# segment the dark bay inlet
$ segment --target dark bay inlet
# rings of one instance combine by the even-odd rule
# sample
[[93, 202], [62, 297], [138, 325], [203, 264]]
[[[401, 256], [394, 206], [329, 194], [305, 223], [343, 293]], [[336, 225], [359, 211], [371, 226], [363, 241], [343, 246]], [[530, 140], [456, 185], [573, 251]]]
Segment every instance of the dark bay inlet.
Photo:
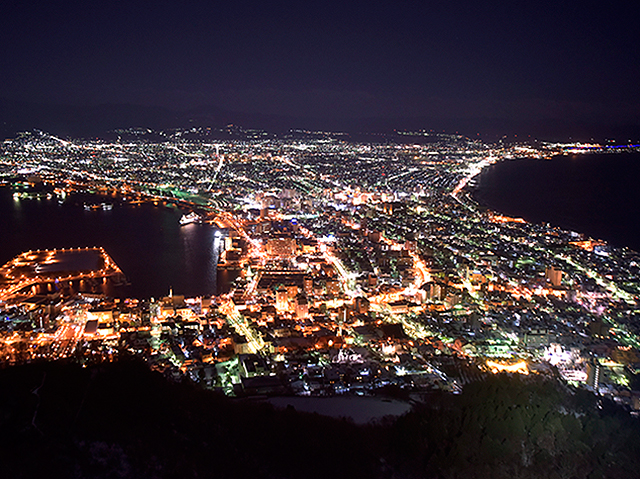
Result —
[[[156, 205], [149, 203], [134, 205], [104, 197], [77, 194], [68, 196], [64, 202], [54, 198], [15, 199], [10, 187], [0, 187], [0, 264], [4, 264], [20, 253], [29, 250], [102, 246], [125, 274], [129, 284], [120, 289], [119, 294], [142, 298], [165, 296], [171, 287], [175, 293], [189, 296], [217, 294], [219, 285], [224, 289], [227, 280], [223, 277], [219, 278], [217, 267], [220, 239], [215, 237], [216, 227], [206, 224], [192, 224], [181, 226], [179, 221], [185, 211], [173, 206]], [[220, 271], [223, 276], [228, 271]]]

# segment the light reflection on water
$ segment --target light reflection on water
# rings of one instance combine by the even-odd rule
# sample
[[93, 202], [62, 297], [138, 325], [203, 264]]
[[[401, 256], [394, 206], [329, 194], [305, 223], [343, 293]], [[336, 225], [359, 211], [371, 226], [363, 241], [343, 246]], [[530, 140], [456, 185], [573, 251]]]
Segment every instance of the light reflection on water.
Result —
[[212, 295], [216, 293], [217, 281], [217, 264], [220, 253], [220, 238], [215, 235], [216, 229], [209, 225], [190, 224], [181, 227], [178, 232], [182, 246], [182, 250], [184, 265], [184, 271], [185, 279], [202, 294]]
[[[209, 224], [180, 226], [179, 220], [184, 211], [178, 209], [146, 204], [135, 206], [115, 203], [111, 211], [85, 211], [82, 205], [84, 200], [97, 202], [96, 197], [73, 195], [63, 204], [59, 205], [56, 200], [13, 200], [11, 189], [0, 186], [0, 264], [4, 264], [22, 252], [31, 249], [42, 249], [102, 246], [122, 270], [130, 282], [130, 286], [114, 288], [111, 284], [95, 285], [96, 292], [105, 290], [111, 294], [144, 298], [165, 296], [171, 287], [175, 293], [190, 296], [218, 294], [218, 290], [227, 291], [236, 274], [225, 271], [216, 271], [222, 241], [214, 236], [217, 229]], [[74, 289], [86, 287], [82, 285], [72, 285]]]

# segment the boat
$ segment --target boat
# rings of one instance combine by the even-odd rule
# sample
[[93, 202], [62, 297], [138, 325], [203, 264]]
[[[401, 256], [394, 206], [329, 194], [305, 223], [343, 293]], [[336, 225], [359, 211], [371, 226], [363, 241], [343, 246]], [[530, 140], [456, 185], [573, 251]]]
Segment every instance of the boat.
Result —
[[107, 203], [103, 202], [101, 203], [84, 203], [84, 207], [85, 211], [93, 211], [98, 210], [109, 211], [113, 209], [113, 204], [111, 203]]
[[180, 220], [180, 225], [185, 225], [195, 223], [202, 223], [202, 217], [196, 213], [192, 212], [190, 213], [182, 216]]

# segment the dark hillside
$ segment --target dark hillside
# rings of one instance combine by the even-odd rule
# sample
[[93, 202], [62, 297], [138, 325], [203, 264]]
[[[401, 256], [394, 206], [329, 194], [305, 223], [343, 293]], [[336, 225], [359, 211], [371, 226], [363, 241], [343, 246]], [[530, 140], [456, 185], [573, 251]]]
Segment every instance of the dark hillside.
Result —
[[611, 405], [596, 403], [596, 398], [584, 392], [571, 390], [549, 381], [501, 376], [468, 385], [460, 396], [443, 395], [394, 422], [359, 428], [352, 423], [288, 410], [280, 411], [261, 403], [231, 400], [187, 384], [172, 384], [139, 362], [123, 362], [87, 368], [61, 364], [31, 365], [0, 370], [0, 476], [16, 478], [47, 477], [106, 478], [273, 477], [432, 477], [553, 478], [640, 477], [640, 428], [637, 421]]

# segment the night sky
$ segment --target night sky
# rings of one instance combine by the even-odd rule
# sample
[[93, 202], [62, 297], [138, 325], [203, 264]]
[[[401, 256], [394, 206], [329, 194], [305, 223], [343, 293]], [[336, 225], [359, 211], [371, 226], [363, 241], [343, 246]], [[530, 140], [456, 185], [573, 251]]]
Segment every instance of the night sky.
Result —
[[0, 97], [3, 101], [87, 107], [104, 104], [160, 107], [181, 112], [208, 108], [251, 115], [289, 118], [291, 122], [331, 128], [371, 124], [386, 127], [462, 128], [466, 134], [504, 129], [506, 133], [527, 133], [556, 128], [577, 133], [640, 132], [640, 27], [640, 5], [636, 2], [482, 2], [462, 1], [418, 2], [343, 1], [249, 2], [245, 1], [125, 2], [4, 0], [0, 19]]

